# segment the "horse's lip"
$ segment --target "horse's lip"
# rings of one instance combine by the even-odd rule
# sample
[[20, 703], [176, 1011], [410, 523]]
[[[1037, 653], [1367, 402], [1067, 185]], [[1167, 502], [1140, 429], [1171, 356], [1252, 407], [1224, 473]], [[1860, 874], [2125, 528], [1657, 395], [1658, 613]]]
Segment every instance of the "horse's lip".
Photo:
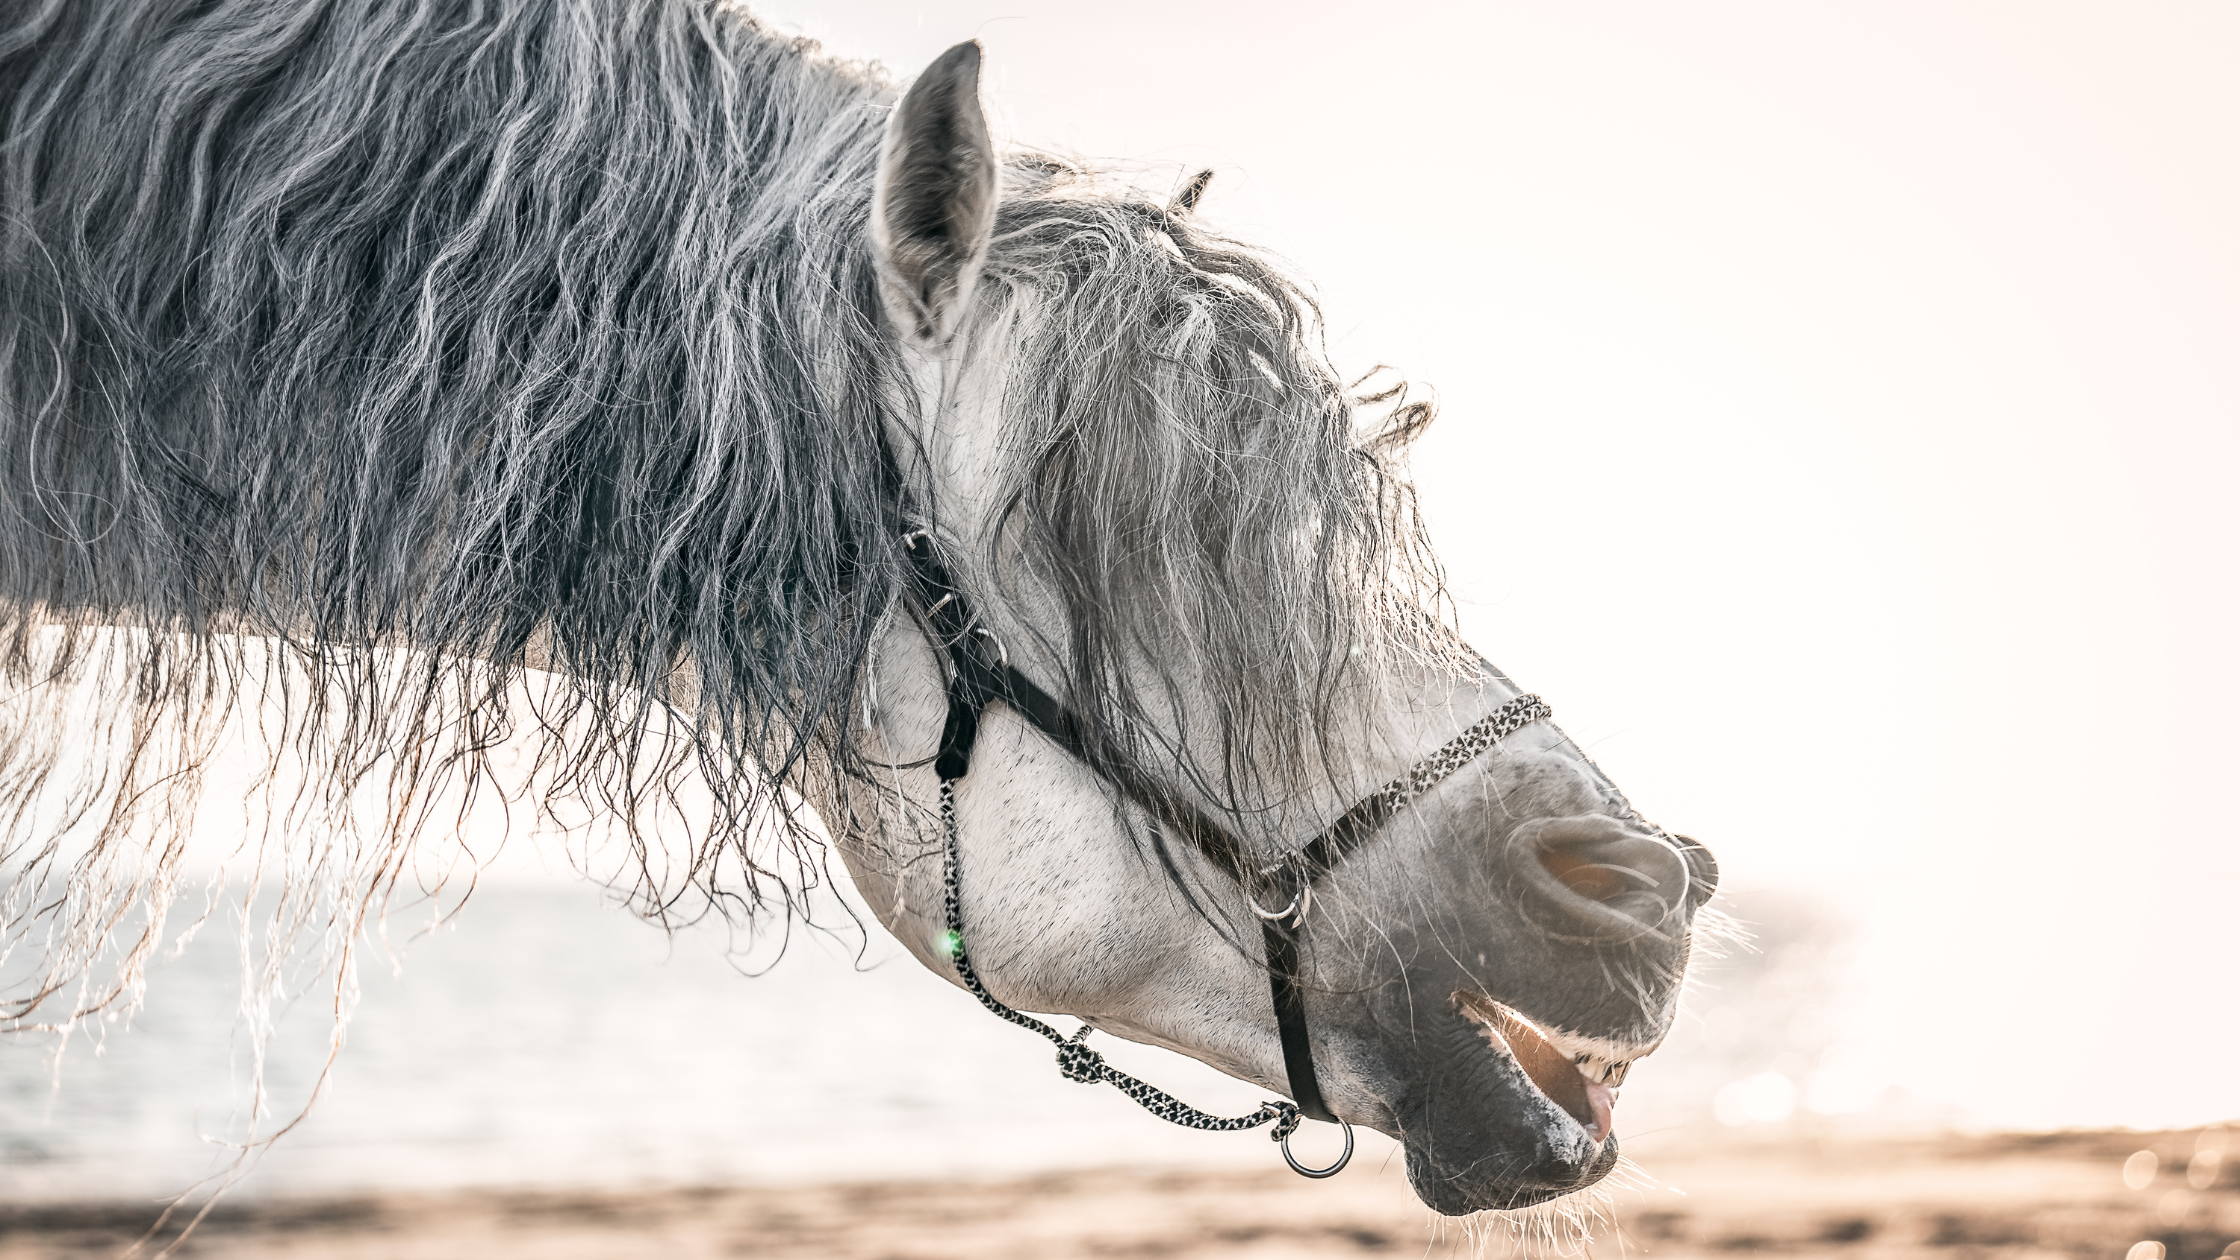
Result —
[[1504, 1004], [1471, 990], [1458, 990], [1452, 995], [1460, 1012], [1482, 1028], [1490, 1045], [1512, 1059], [1531, 1083], [1547, 1099], [1581, 1125], [1593, 1142], [1602, 1143], [1611, 1133], [1617, 1090], [1610, 1085], [1588, 1079], [1529, 1019]]

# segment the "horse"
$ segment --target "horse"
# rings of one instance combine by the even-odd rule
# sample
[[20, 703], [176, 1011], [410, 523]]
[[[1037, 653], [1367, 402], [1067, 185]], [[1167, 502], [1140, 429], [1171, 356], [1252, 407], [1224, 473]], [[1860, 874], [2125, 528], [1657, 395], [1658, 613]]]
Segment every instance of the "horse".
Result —
[[[904, 89], [716, 0], [28, 0], [0, 18], [0, 664], [9, 688], [0, 764], [8, 1027], [51, 1030], [131, 1006], [164, 939], [203, 778], [231, 728], [263, 730], [269, 815], [235, 855], [280, 887], [274, 940], [321, 933], [337, 968], [413, 873], [452, 793], [510, 789], [550, 816], [578, 801], [617, 827], [633, 907], [662, 919], [693, 903], [756, 927], [793, 921], [835, 851], [873, 915], [931, 972], [1057, 1042], [1068, 1075], [1119, 1084], [1170, 1119], [1290, 1133], [1304, 1115], [1392, 1134], [1422, 1202], [1447, 1215], [1524, 1207], [1591, 1186], [1616, 1166], [1615, 1089], [1668, 1032], [1717, 870], [1706, 848], [1648, 822], [1531, 697], [1459, 639], [1406, 475], [1405, 450], [1434, 410], [1382, 376], [1346, 383], [1322, 351], [1312, 293], [1268, 256], [1202, 222], [1203, 174], [1160, 196], [1096, 165], [995, 144], [981, 103], [979, 46], [951, 48]], [[1218, 1122], [1100, 1063], [1089, 1030], [1172, 1049], [1289, 1098]], [[528, 739], [534, 787], [502, 788], [492, 749]], [[681, 843], [638, 821], [664, 805], [691, 818]], [[1069, 1038], [1023, 1010], [1082, 1019]]]

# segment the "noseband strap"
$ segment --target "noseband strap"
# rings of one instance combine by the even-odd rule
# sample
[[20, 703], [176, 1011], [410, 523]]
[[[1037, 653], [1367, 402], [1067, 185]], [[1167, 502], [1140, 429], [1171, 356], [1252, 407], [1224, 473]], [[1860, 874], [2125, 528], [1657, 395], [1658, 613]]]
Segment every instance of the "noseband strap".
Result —
[[[1158, 1116], [1196, 1128], [1233, 1130], [1275, 1121], [1274, 1136], [1294, 1170], [1311, 1177], [1331, 1176], [1351, 1157], [1353, 1139], [1347, 1126], [1345, 1154], [1325, 1170], [1305, 1167], [1292, 1157], [1288, 1143], [1302, 1116], [1344, 1125], [1324, 1101], [1311, 1050], [1298, 946], [1316, 883], [1410, 803], [1516, 731], [1553, 713], [1536, 695], [1517, 696], [1476, 722], [1404, 774], [1355, 803], [1319, 834], [1271, 863], [1257, 862], [1241, 839], [1114, 750], [1096, 747], [1074, 713], [1013, 666], [990, 630], [978, 623], [964, 594], [940, 562], [930, 534], [917, 530], [903, 538], [926, 631], [948, 664], [947, 716], [933, 767], [940, 781], [945, 838], [946, 950], [967, 988], [989, 1010], [1058, 1043], [1061, 1069], [1070, 1079], [1114, 1084]], [[1088, 1026], [1071, 1039], [996, 1000], [981, 983], [964, 947], [954, 802], [955, 785], [967, 775], [982, 714], [990, 702], [1000, 700], [1170, 831], [1180, 836], [1241, 888], [1261, 922], [1275, 1012], [1293, 1103], [1267, 1103], [1250, 1115], [1227, 1120], [1201, 1113], [1109, 1066], [1083, 1043]]]

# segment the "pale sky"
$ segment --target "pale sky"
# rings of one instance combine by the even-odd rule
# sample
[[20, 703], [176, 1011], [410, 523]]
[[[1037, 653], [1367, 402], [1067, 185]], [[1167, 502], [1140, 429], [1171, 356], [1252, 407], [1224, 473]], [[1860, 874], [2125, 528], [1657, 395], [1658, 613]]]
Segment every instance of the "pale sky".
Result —
[[1899, 1079], [2008, 1123], [2165, 1123], [2240, 1116], [2240, 830], [2227, 807], [2236, 761], [2240, 361], [2240, 4], [1873, 3], [1130, 4], [777, 0], [758, 13], [905, 76], [960, 38], [987, 44], [989, 103], [1012, 140], [1135, 163], [1161, 189], [1202, 165], [1219, 171], [1204, 214], [1289, 258], [1322, 294], [1341, 367], [1392, 363], [1440, 392], [1445, 415], [1417, 451], [1419, 478], [1473, 641], [1559, 713], [1649, 815], [1716, 846], [1733, 888], [1809, 889], [1866, 925], [1860, 1047]]

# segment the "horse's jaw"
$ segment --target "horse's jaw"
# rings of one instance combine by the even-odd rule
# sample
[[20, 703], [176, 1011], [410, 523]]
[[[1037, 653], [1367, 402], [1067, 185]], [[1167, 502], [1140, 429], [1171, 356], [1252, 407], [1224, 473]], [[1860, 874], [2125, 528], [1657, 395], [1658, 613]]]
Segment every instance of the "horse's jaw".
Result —
[[[1419, 1073], [1397, 1116], [1410, 1184], [1425, 1205], [1448, 1216], [1524, 1208], [1593, 1186], [1617, 1166], [1620, 1145], [1609, 1132], [1609, 1086], [1589, 1085], [1566, 1061], [1545, 1056], [1459, 1006], [1429, 1034], [1444, 1044], [1437, 1071]], [[1597, 1107], [1595, 1091], [1605, 1094]]]
[[1593, 1142], [1600, 1143], [1611, 1135], [1618, 1089], [1611, 1077], [1623, 1074], [1591, 1068], [1594, 1059], [1586, 1053], [1567, 1054], [1544, 1032], [1514, 1010], [1466, 988], [1453, 994], [1454, 1004], [1463, 1015], [1478, 1024], [1490, 1048], [1514, 1061], [1541, 1093], [1580, 1124]]
[[1418, 973], [1407, 984], [1420, 1000], [1388, 1005], [1370, 1015], [1370, 1023], [1388, 1027], [1403, 1017], [1413, 1026], [1398, 1055], [1389, 1041], [1380, 1052], [1355, 1042], [1357, 1053], [1332, 1055], [1351, 1069], [1344, 1114], [1370, 1122], [1402, 1143], [1411, 1186], [1428, 1208], [1450, 1217], [1526, 1208], [1590, 1188], [1617, 1168], [1620, 1145], [1613, 1132], [1618, 1080], [1635, 1050], [1613, 1067], [1606, 1056], [1589, 1051], [1613, 1044], [1536, 1023], [1513, 1008], [1468, 988], [1454, 988], [1456, 976]]
[[1617, 1167], [1620, 1144], [1612, 1132], [1618, 1088], [1603, 1060], [1580, 1047], [1604, 1043], [1546, 1027], [1475, 991], [1452, 988], [1455, 976], [1418, 974], [1402, 987], [1424, 1000], [1410, 1001], [1394, 992], [1362, 1013], [1371, 1027], [1409, 1026], [1406, 1038], [1333, 1037], [1327, 1057], [1337, 1070], [1340, 1115], [1383, 1131], [1402, 1143], [1411, 1186], [1428, 1207], [1450, 1217], [1526, 1208], [1592, 1187]]

